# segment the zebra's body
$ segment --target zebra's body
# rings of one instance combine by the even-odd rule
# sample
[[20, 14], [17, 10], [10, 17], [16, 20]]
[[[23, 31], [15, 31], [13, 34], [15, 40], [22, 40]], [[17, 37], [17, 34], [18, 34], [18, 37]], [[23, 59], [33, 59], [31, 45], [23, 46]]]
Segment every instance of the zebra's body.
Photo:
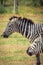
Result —
[[[32, 22], [32, 20], [26, 18], [16, 17], [14, 17], [14, 16], [10, 18], [10, 22], [8, 24], [6, 29], [2, 35], [3, 37], [7, 37], [13, 33], [14, 32], [19, 32], [20, 33], [29, 39], [32, 44], [30, 46], [27, 50], [27, 54], [31, 55], [35, 54], [37, 59], [37, 65], [40, 65], [40, 56], [39, 56], [41, 51], [43, 50], [43, 24], [36, 24]], [[41, 34], [41, 32], [42, 32], [42, 33]], [[30, 52], [31, 52], [31, 53], [30, 54]]]

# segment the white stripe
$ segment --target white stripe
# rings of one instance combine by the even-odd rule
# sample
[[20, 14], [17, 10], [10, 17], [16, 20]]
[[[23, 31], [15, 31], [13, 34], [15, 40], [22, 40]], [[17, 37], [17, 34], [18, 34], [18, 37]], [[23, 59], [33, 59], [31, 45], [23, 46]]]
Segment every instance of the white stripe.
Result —
[[23, 22], [22, 29], [22, 33], [24, 29], [25, 20]]
[[30, 22], [28, 28], [28, 33], [27, 38], [28, 38], [31, 31], [30, 30]]
[[26, 32], [27, 22], [26, 23], [25, 28], [24, 35], [25, 37]]
[[20, 21], [20, 34], [22, 32], [21, 28], [22, 24], [22, 21]]
[[32, 35], [33, 31], [32, 33], [33, 27], [32, 23], [31, 26], [31, 32], [30, 30], [31, 34], [29, 38], [30, 40]]
[[35, 31], [35, 35], [37, 32], [37, 24], [35, 24], [35, 30], [34, 28]]

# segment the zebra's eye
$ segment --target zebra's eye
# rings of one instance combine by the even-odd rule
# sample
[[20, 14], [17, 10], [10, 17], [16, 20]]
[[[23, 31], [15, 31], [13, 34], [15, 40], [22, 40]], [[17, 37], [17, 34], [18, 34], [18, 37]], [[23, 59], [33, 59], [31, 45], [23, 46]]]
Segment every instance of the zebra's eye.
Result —
[[9, 25], [9, 27], [10, 27], [10, 26]]
[[11, 25], [8, 26], [11, 27]]
[[12, 28], [8, 28], [10, 29], [7, 31], [11, 32], [12, 30]]

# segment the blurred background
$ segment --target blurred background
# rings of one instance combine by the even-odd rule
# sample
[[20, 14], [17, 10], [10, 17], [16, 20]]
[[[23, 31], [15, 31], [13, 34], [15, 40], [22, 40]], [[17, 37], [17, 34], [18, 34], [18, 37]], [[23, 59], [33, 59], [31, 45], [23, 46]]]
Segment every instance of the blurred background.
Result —
[[[16, 16], [14, 15], [24, 17], [31, 19], [36, 23], [43, 23], [43, 0], [0, 0], [0, 65], [34, 65], [36, 63], [36, 59], [35, 56], [33, 56], [31, 57], [26, 54], [26, 51], [30, 44], [28, 39], [27, 39], [20, 34], [18, 33], [14, 33], [10, 36], [8, 36], [10, 37], [6, 39], [2, 37], [1, 36], [1, 35], [5, 29], [8, 22], [9, 22], [9, 18], [12, 16]], [[43, 65], [43, 55], [42, 53], [40, 59], [41, 57], [41, 65]]]
[[38, 19], [37, 23], [38, 21], [42, 21], [43, 19], [43, 0], [0, 0], [0, 16], [2, 16], [6, 15], [7, 18], [7, 15], [9, 19], [10, 16], [16, 15], [28, 18], [32, 18], [31, 19], [36, 21]]
[[[34, 11], [34, 9], [33, 8], [38, 8], [39, 7], [39, 9], [43, 7], [43, 0], [0, 0], [0, 14], [2, 14], [2, 13], [14, 13], [15, 10], [16, 10], [16, 13], [26, 13], [27, 12], [27, 13], [35, 13], [36, 15], [37, 13], [42, 13], [43, 14], [43, 11], [40, 11], [40, 12], [37, 11]], [[30, 7], [30, 8], [26, 9], [26, 7]], [[32, 7], [34, 7], [32, 8]], [[31, 9], [32, 8], [32, 9]], [[33, 9], [33, 10], [32, 9]], [[18, 12], [17, 12], [18, 11]], [[25, 11], [25, 12], [24, 12]]]

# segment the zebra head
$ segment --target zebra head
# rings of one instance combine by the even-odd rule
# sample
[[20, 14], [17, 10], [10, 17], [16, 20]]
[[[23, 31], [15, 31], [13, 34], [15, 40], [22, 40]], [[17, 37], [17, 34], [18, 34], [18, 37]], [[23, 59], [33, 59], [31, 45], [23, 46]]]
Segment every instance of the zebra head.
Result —
[[30, 46], [27, 50], [27, 54], [31, 56], [34, 55], [36, 55], [41, 52], [41, 44], [40, 40], [38, 41], [39, 40], [36, 41], [30, 45]]
[[36, 53], [37, 53], [35, 49], [34, 50], [34, 46], [30, 46], [27, 50], [27, 54], [31, 56], [35, 54]]
[[18, 30], [18, 23], [17, 25], [18, 18], [13, 16], [14, 17], [11, 17], [9, 22], [8, 23], [6, 28], [2, 35], [2, 36], [6, 38], [14, 32], [17, 32]]
[[32, 56], [34, 53], [33, 49], [30, 47], [29, 47], [26, 52], [27, 52], [28, 55]]

